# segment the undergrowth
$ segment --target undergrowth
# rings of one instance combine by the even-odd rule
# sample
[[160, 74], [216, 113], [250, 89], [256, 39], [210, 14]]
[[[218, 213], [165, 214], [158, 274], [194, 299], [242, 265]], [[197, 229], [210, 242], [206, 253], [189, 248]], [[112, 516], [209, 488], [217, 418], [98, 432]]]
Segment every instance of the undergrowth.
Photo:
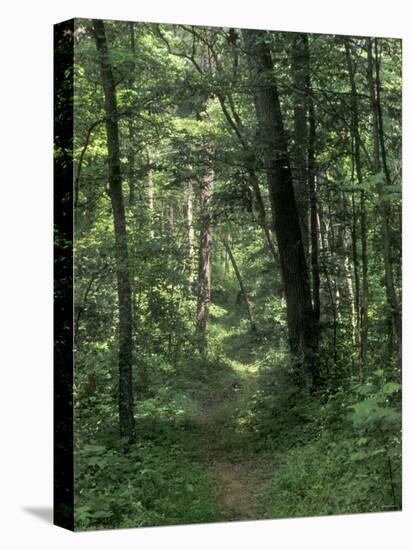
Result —
[[292, 517], [400, 510], [402, 506], [401, 469], [401, 404], [400, 385], [396, 382], [386, 379], [383, 370], [377, 370], [361, 382], [355, 377], [350, 378], [342, 385], [331, 390], [322, 390], [315, 398], [304, 395], [293, 383], [287, 373], [277, 362], [278, 368], [262, 368], [259, 382], [244, 414], [250, 429], [255, 435], [257, 445], [270, 450], [278, 456], [277, 469], [273, 473], [267, 517]]
[[[194, 348], [176, 363], [156, 354], [143, 357], [147, 392], [140, 394], [136, 416], [137, 442], [125, 454], [118, 443], [117, 418], [108, 412], [114, 410], [113, 395], [104, 389], [115, 382], [115, 375], [106, 367], [111, 361], [110, 350], [97, 356], [100, 362], [87, 382], [93, 386], [92, 398], [82, 400], [76, 411], [80, 428], [76, 447], [76, 529], [82, 530], [220, 521], [224, 520], [218, 501], [216, 482], [208, 466], [205, 454], [205, 435], [199, 427], [198, 417], [214, 400], [217, 412], [213, 419], [214, 443], [225, 460], [246, 464], [251, 461], [268, 471], [265, 486], [259, 491], [267, 518], [293, 517], [401, 510], [401, 403], [400, 386], [395, 375], [389, 376], [379, 369], [362, 378], [349, 375], [334, 386], [324, 387], [314, 397], [295, 385], [286, 349], [280, 345], [275, 348], [263, 331], [257, 335], [249, 332], [246, 322], [240, 323], [237, 313], [214, 305], [210, 333], [211, 351], [207, 359], [202, 359]], [[93, 414], [100, 419], [93, 424]]]

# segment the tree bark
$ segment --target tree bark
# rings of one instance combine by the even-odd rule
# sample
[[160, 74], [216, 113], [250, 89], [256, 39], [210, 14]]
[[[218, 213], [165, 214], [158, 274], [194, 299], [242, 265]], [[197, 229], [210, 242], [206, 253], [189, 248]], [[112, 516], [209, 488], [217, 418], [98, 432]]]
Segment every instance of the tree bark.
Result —
[[346, 283], [347, 292], [349, 303], [350, 303], [351, 317], [352, 344], [356, 347], [356, 329], [357, 325], [356, 314], [356, 310], [354, 294], [349, 250], [346, 235], [346, 221], [347, 215], [346, 200], [344, 195], [342, 192], [340, 199], [340, 209], [343, 215], [343, 222], [340, 226], [339, 231], [339, 236], [338, 241], [341, 253], [343, 257], [343, 273]]
[[213, 235], [211, 202], [213, 197], [214, 179], [214, 172], [209, 168], [200, 183], [200, 238], [199, 257], [198, 280], [197, 322], [197, 328], [199, 347], [201, 353], [203, 357], [207, 358], [207, 338], [209, 315], [209, 308], [211, 300], [211, 283], [212, 261], [212, 233]]
[[308, 95], [309, 73], [309, 54], [306, 34], [299, 33], [294, 36], [292, 47], [292, 64], [293, 87], [294, 137], [294, 146], [293, 151], [295, 176], [294, 180], [296, 201], [297, 205], [303, 242], [306, 258], [308, 258], [308, 251], [309, 229], [308, 224], [309, 204], [308, 167]]
[[[368, 338], [368, 303], [369, 299], [368, 276], [368, 258], [367, 235], [367, 219], [365, 193], [362, 188], [360, 191], [360, 219], [361, 241], [362, 273], [362, 297], [360, 307], [360, 359], [362, 368], [366, 368], [367, 360]], [[354, 142], [353, 156], [356, 174], [359, 186], [363, 184], [363, 175], [360, 151], [361, 149], [361, 140], [359, 130], [359, 113], [357, 89], [352, 61], [352, 54], [350, 44], [350, 40], [346, 36], [344, 40], [348, 72], [351, 89], [351, 130]]]
[[188, 238], [189, 252], [188, 250], [189, 260], [189, 281], [192, 286], [194, 282], [194, 261], [195, 257], [194, 244], [194, 237], [193, 214], [193, 185], [191, 181], [188, 182], [187, 199], [187, 220]]
[[[357, 229], [357, 210], [355, 200], [354, 192], [352, 192], [351, 197], [351, 213], [352, 223], [351, 232], [352, 250], [354, 274], [354, 280], [355, 286], [354, 299], [356, 318], [356, 343], [359, 344], [360, 320], [360, 289], [359, 266], [359, 261], [357, 239], [358, 230]], [[354, 172], [354, 168], [352, 168], [352, 172]], [[352, 178], [353, 181], [353, 175]]]
[[150, 149], [148, 147], [147, 152], [147, 161], [148, 165], [147, 180], [147, 205], [149, 213], [150, 236], [153, 240], [154, 236], [153, 222], [154, 200], [154, 192], [153, 175], [151, 167], [151, 163], [152, 157]]
[[[134, 141], [134, 130], [132, 118], [130, 117], [128, 121], [129, 146], [128, 161], [128, 175], [129, 197], [129, 206], [133, 206], [135, 202], [135, 157], [133, 139]], [[130, 21], [129, 25], [130, 33], [130, 49], [133, 56], [134, 57], [136, 51], [135, 44], [134, 23]], [[133, 80], [132, 75], [129, 81], [129, 88], [132, 89], [133, 85]]]
[[252, 332], [256, 332], [256, 325], [254, 319], [253, 312], [253, 308], [251, 303], [245, 286], [238, 267], [236, 260], [230, 247], [229, 242], [227, 238], [223, 236], [221, 240], [227, 253], [235, 273], [237, 279], [239, 284], [240, 290], [244, 300], [246, 306], [248, 318], [249, 320]]
[[309, 279], [293, 185], [288, 149], [277, 88], [273, 75], [273, 65], [270, 50], [267, 44], [267, 33], [263, 31], [243, 30], [244, 41], [250, 60], [251, 80], [269, 190], [273, 221], [278, 245], [282, 276], [287, 306], [287, 319], [290, 349], [295, 359], [296, 365], [302, 369], [301, 378], [312, 387], [319, 385], [318, 336], [313, 315]]
[[135, 434], [134, 404], [132, 381], [132, 329], [133, 325], [132, 314], [132, 297], [129, 268], [125, 214], [122, 190], [122, 180], [120, 164], [119, 136], [116, 93], [111, 64], [109, 60], [107, 43], [104, 23], [100, 20], [93, 20], [94, 35], [99, 56], [99, 61], [104, 94], [104, 100], [106, 116], [106, 124], [109, 174], [109, 193], [113, 214], [115, 238], [116, 264], [119, 316], [119, 344], [118, 353], [119, 375], [119, 415], [120, 437], [128, 443], [134, 442]]
[[309, 53], [308, 51], [306, 58], [308, 66], [306, 73], [306, 89], [308, 108], [308, 145], [307, 150], [308, 164], [308, 181], [310, 208], [310, 248], [311, 252], [310, 257], [311, 264], [312, 284], [313, 311], [315, 327], [319, 339], [320, 315], [320, 285], [319, 262], [319, 237], [318, 214], [318, 204], [316, 186], [316, 161], [315, 157], [316, 143], [316, 127], [315, 108], [311, 91], [310, 64]]
[[[368, 38], [367, 43], [368, 67], [367, 73], [370, 99], [372, 113], [373, 133], [373, 169], [376, 174], [380, 172], [382, 164], [384, 165], [384, 173], [387, 186], [391, 184], [390, 176], [386, 160], [386, 155], [382, 116], [382, 111], [380, 103], [380, 70], [378, 57], [373, 60], [372, 39]], [[393, 331], [398, 341], [400, 354], [401, 356], [402, 338], [401, 310], [395, 288], [391, 251], [392, 247], [389, 220], [390, 211], [384, 198], [385, 190], [381, 182], [377, 187], [379, 198], [379, 209], [381, 217], [381, 231], [383, 247], [383, 254], [385, 274], [385, 282], [388, 305], [390, 306], [393, 327]], [[377, 52], [377, 40], [375, 38], [375, 55]], [[374, 64], [375, 69], [376, 81], [374, 78]]]
[[325, 216], [322, 208], [320, 206], [318, 213], [318, 223], [321, 245], [321, 256], [323, 267], [323, 271], [325, 278], [329, 296], [330, 304], [330, 309], [332, 316], [332, 331], [333, 337], [332, 341], [333, 347], [333, 358], [335, 366], [337, 362], [337, 306], [331, 277], [328, 264], [328, 260], [331, 256], [328, 239], [326, 235], [327, 231], [326, 229]]

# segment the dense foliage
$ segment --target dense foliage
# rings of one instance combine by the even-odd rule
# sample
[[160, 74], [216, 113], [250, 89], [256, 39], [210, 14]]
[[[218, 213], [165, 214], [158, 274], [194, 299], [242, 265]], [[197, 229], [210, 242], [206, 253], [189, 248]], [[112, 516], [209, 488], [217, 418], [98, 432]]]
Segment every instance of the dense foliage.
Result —
[[399, 510], [401, 506], [401, 195], [401, 44], [399, 40], [133, 23], [75, 20], [75, 84], [75, 335], [76, 529], [127, 527], [225, 520]]

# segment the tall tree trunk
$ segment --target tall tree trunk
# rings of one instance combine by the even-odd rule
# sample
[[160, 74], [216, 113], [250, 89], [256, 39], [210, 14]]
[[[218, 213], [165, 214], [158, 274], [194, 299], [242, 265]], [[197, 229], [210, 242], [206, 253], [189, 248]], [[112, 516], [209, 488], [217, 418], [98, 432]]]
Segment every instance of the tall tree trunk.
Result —
[[[351, 213], [352, 223], [351, 232], [352, 250], [354, 274], [355, 290], [354, 296], [354, 300], [356, 316], [356, 343], [359, 344], [360, 322], [360, 289], [359, 266], [359, 261], [357, 239], [358, 230], [357, 225], [357, 211], [355, 199], [355, 195], [352, 191], [351, 198]], [[351, 171], [354, 172], [354, 167]], [[354, 177], [352, 176], [352, 182]]]
[[332, 315], [332, 332], [333, 336], [332, 340], [333, 348], [332, 347], [334, 363], [336, 365], [337, 361], [337, 311], [335, 295], [332, 280], [329, 269], [328, 260], [331, 256], [329, 241], [327, 235], [326, 221], [323, 209], [320, 207], [318, 210], [318, 223], [321, 245], [321, 255], [323, 271], [329, 296], [330, 304], [330, 311]]
[[118, 353], [119, 375], [119, 413], [120, 437], [129, 443], [133, 441], [135, 437], [134, 403], [132, 381], [132, 329], [133, 325], [132, 314], [132, 297], [129, 268], [125, 214], [122, 191], [122, 181], [120, 163], [118, 119], [115, 87], [111, 65], [109, 59], [104, 22], [100, 20], [93, 20], [93, 26], [96, 44], [98, 52], [105, 102], [109, 176], [109, 194], [111, 202], [114, 223], [119, 314], [119, 346]]
[[309, 123], [307, 156], [308, 158], [308, 182], [310, 206], [310, 247], [311, 253], [310, 257], [311, 263], [312, 285], [313, 309], [315, 327], [319, 339], [320, 313], [320, 286], [319, 263], [319, 237], [318, 214], [318, 206], [316, 186], [316, 161], [315, 157], [316, 143], [316, 127], [315, 108], [311, 91], [310, 67], [309, 52], [306, 58], [308, 65], [308, 69], [306, 75], [306, 88], [308, 107], [308, 125]]
[[[212, 215], [212, 204], [214, 188], [214, 172], [210, 161], [213, 155], [213, 145], [207, 140], [204, 146], [208, 156], [207, 160], [208, 165], [200, 182], [200, 233], [199, 256], [198, 281], [197, 320], [196, 326], [197, 330], [199, 347], [202, 357], [206, 359], [208, 354], [208, 333], [209, 311], [211, 300], [212, 253], [213, 222]], [[207, 45], [203, 50], [200, 65], [200, 73], [210, 75], [216, 69], [215, 60], [209, 47]], [[204, 98], [208, 101], [209, 97]]]
[[200, 237], [199, 258], [198, 281], [197, 320], [197, 330], [199, 341], [199, 346], [202, 356], [207, 357], [207, 338], [209, 315], [209, 308], [211, 300], [211, 283], [212, 261], [212, 233], [213, 235], [211, 202], [213, 197], [214, 177], [214, 173], [210, 167], [200, 182]]
[[242, 278], [235, 258], [229, 244], [228, 238], [222, 235], [221, 240], [227, 253], [235, 273], [236, 277], [238, 281], [241, 293], [246, 306], [248, 317], [250, 324], [252, 332], [256, 332], [256, 325], [254, 319], [253, 312], [253, 308], [251, 303], [245, 286]]
[[350, 305], [351, 315], [352, 344], [356, 347], [356, 329], [357, 325], [356, 316], [356, 310], [352, 278], [350, 257], [346, 235], [346, 223], [347, 215], [346, 200], [343, 192], [340, 198], [340, 209], [343, 215], [343, 222], [340, 226], [339, 231], [339, 240], [338, 238], [339, 245], [343, 259], [343, 273], [346, 284], [347, 294]]
[[188, 182], [187, 199], [187, 220], [188, 238], [189, 252], [188, 250], [189, 260], [189, 281], [192, 286], [194, 282], [194, 259], [195, 255], [194, 246], [194, 237], [193, 214], [193, 185], [191, 181]]
[[[362, 369], [366, 367], [367, 361], [368, 335], [368, 302], [369, 298], [368, 279], [368, 261], [367, 238], [367, 219], [365, 193], [362, 188], [360, 191], [360, 218], [361, 240], [362, 274], [362, 297], [360, 311], [360, 357]], [[351, 128], [354, 144], [353, 155], [355, 168], [357, 179], [359, 185], [363, 185], [363, 175], [360, 152], [361, 148], [361, 141], [359, 129], [359, 114], [357, 89], [352, 61], [352, 55], [350, 43], [350, 39], [345, 37], [344, 40], [348, 72], [351, 89]]]
[[[128, 161], [128, 175], [129, 197], [129, 206], [134, 205], [135, 201], [135, 182], [134, 178], [135, 166], [134, 139], [134, 130], [132, 118], [131, 116], [128, 121], [129, 146]], [[134, 59], [135, 53], [135, 44], [134, 23], [130, 21], [129, 25], [130, 33], [130, 49]], [[129, 81], [129, 88], [132, 89], [133, 87], [133, 79], [132, 74]]]
[[[295, 192], [304, 247], [307, 260], [311, 264], [312, 287], [312, 294], [314, 321], [319, 333], [320, 313], [320, 287], [319, 264], [319, 243], [318, 210], [316, 190], [316, 163], [315, 159], [316, 129], [315, 108], [311, 90], [310, 57], [307, 34], [300, 33], [295, 35], [292, 47], [292, 65], [294, 92], [293, 96], [294, 114], [294, 128], [295, 146], [294, 151], [296, 175], [295, 180]], [[310, 223], [308, 227], [308, 212]], [[309, 240], [310, 242], [310, 257], [309, 254]]]
[[[372, 39], [368, 38], [367, 43], [368, 67], [367, 75], [372, 114], [373, 130], [373, 169], [376, 174], [380, 172], [383, 162], [386, 185], [391, 185], [390, 176], [386, 160], [386, 155], [381, 104], [380, 101], [380, 70], [378, 58], [373, 59], [372, 46]], [[393, 331], [396, 336], [399, 346], [399, 350], [401, 355], [402, 338], [401, 315], [401, 310], [395, 288], [391, 251], [392, 247], [389, 220], [390, 213], [387, 203], [384, 198], [385, 191], [383, 183], [379, 183], [377, 188], [379, 196], [379, 210], [381, 218], [381, 225], [380, 223], [383, 247], [383, 254], [385, 274], [385, 282], [388, 305], [390, 306], [393, 327]], [[376, 44], [377, 39], [375, 39], [375, 55], [377, 55], [377, 49]], [[376, 81], [374, 78], [374, 65], [375, 69]]]
[[311, 239], [311, 263], [312, 283], [313, 309], [314, 321], [317, 327], [317, 331], [319, 331], [320, 315], [320, 286], [319, 263], [319, 247], [318, 236], [319, 232], [318, 221], [318, 212], [315, 181], [314, 176], [310, 176], [310, 217]]
[[154, 191], [153, 178], [153, 174], [151, 166], [152, 157], [150, 149], [148, 147], [147, 152], [147, 161], [148, 165], [147, 180], [147, 205], [149, 213], [149, 218], [150, 230], [149, 234], [152, 239], [154, 237], [153, 222], [154, 200]]
[[294, 164], [294, 175], [295, 193], [304, 248], [306, 257], [308, 258], [308, 241], [309, 232], [308, 223], [309, 201], [308, 174], [308, 157], [307, 153], [308, 149], [308, 94], [309, 72], [309, 54], [306, 34], [299, 33], [294, 36], [292, 47], [292, 65], [293, 87], [294, 135], [294, 146], [293, 150]]
[[286, 299], [288, 328], [290, 348], [297, 365], [302, 368], [301, 377], [313, 387], [319, 384], [318, 335], [314, 321], [310, 290], [309, 277], [304, 251], [297, 207], [295, 198], [287, 144], [277, 88], [273, 76], [273, 66], [270, 50], [267, 44], [267, 33], [263, 31], [242, 30], [244, 41], [250, 59], [251, 81], [262, 144], [262, 149], [267, 176], [273, 220], [278, 245], [282, 276]]

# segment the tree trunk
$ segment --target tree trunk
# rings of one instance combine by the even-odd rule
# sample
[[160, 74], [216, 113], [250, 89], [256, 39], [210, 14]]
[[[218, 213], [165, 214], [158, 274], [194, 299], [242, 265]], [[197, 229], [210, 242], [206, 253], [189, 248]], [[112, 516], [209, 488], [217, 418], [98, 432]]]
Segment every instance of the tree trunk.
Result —
[[340, 198], [340, 209], [343, 215], [343, 222], [340, 226], [339, 231], [339, 237], [338, 241], [342, 256], [343, 256], [343, 273], [346, 284], [347, 293], [349, 302], [350, 303], [351, 317], [352, 344], [356, 347], [356, 329], [357, 325], [356, 316], [356, 309], [354, 295], [352, 276], [350, 264], [350, 257], [346, 235], [346, 223], [347, 215], [346, 200], [343, 192]]
[[[386, 155], [380, 99], [380, 74], [379, 61], [377, 58], [373, 59], [372, 46], [372, 40], [368, 37], [367, 42], [368, 68], [368, 83], [372, 114], [373, 130], [373, 169], [376, 175], [381, 171], [381, 157], [383, 162], [386, 185], [390, 185], [391, 182], [386, 160]], [[400, 353], [401, 354], [402, 339], [401, 310], [398, 300], [395, 288], [391, 253], [392, 247], [389, 220], [389, 207], [384, 199], [385, 189], [381, 182], [377, 187], [379, 196], [379, 209], [381, 217], [381, 231], [383, 247], [383, 254], [385, 274], [385, 284], [388, 304], [390, 308], [394, 333], [398, 341]], [[373, 68], [375, 63], [375, 67], [376, 81], [374, 81]], [[377, 49], [375, 38], [375, 50]]]
[[[367, 238], [367, 218], [365, 198], [365, 193], [362, 188], [360, 191], [360, 218], [361, 240], [362, 274], [362, 297], [360, 311], [360, 357], [362, 369], [366, 367], [367, 361], [368, 335], [368, 296], [369, 292], [368, 285], [368, 261]], [[352, 56], [350, 44], [350, 39], [344, 38], [347, 66], [351, 90], [351, 130], [354, 142], [353, 156], [356, 174], [359, 186], [363, 184], [363, 176], [360, 151], [361, 149], [361, 142], [359, 130], [359, 114], [357, 90], [354, 71], [352, 61]]]
[[336, 300], [334, 294], [332, 281], [329, 270], [328, 259], [331, 255], [329, 245], [329, 241], [326, 234], [327, 233], [324, 213], [322, 208], [320, 206], [318, 213], [318, 223], [321, 245], [321, 255], [323, 271], [325, 278], [329, 296], [330, 304], [330, 309], [332, 316], [332, 331], [333, 337], [332, 341], [333, 347], [333, 357], [335, 366], [337, 362], [337, 313]]
[[192, 286], [194, 282], [194, 259], [195, 255], [194, 246], [194, 238], [193, 215], [193, 186], [191, 181], [188, 182], [187, 199], [187, 220], [188, 238], [189, 252], [188, 250], [189, 260], [189, 281]]
[[[132, 118], [130, 117], [128, 121], [129, 146], [128, 161], [128, 175], [129, 197], [129, 206], [133, 206], [135, 202], [135, 181], [134, 177], [135, 167], [134, 138], [134, 130]], [[133, 56], [135, 56], [135, 44], [134, 23], [130, 21], [129, 25], [130, 31], [130, 49]], [[129, 88], [132, 89], [133, 87], [133, 80], [132, 75], [129, 81]]]
[[[359, 267], [358, 249], [357, 242], [357, 212], [354, 193], [352, 191], [351, 198], [351, 211], [352, 225], [351, 230], [352, 252], [353, 259], [354, 277], [355, 286], [354, 299], [355, 308], [356, 316], [356, 343], [359, 344], [360, 320], [360, 290]], [[352, 167], [352, 173], [354, 170]], [[353, 181], [353, 175], [352, 178]]]
[[315, 173], [316, 169], [315, 160], [316, 132], [315, 108], [311, 92], [311, 85], [309, 61], [309, 53], [306, 58], [308, 65], [306, 84], [306, 89], [308, 105], [308, 120], [309, 124], [307, 158], [308, 156], [308, 182], [310, 206], [310, 244], [311, 253], [310, 257], [311, 263], [312, 285], [313, 311], [315, 327], [319, 337], [320, 315], [320, 286], [319, 263], [319, 237], [318, 214], [318, 205], [316, 187], [316, 178]]
[[265, 235], [269, 250], [271, 254], [276, 266], [279, 262], [278, 254], [271, 230], [268, 224], [266, 217], [266, 212], [264, 203], [263, 198], [260, 191], [259, 181], [254, 170], [250, 169], [249, 172], [250, 181], [254, 192], [257, 207], [258, 211], [258, 215], [259, 223], [263, 230]]
[[303, 242], [306, 258], [308, 258], [308, 240], [309, 232], [308, 223], [309, 201], [308, 172], [308, 122], [307, 118], [308, 110], [309, 59], [307, 39], [307, 35], [299, 33], [295, 35], [292, 46], [292, 65], [293, 87], [294, 137], [294, 156], [295, 193]]
[[119, 375], [119, 413], [120, 437], [130, 443], [135, 439], [135, 431], [134, 406], [132, 380], [132, 297], [129, 268], [125, 214], [122, 191], [122, 181], [120, 164], [119, 135], [115, 83], [109, 59], [104, 22], [100, 20], [93, 20], [93, 26], [96, 44], [98, 52], [105, 102], [109, 176], [109, 194], [111, 202], [114, 223], [119, 314], [119, 349], [118, 353]]
[[152, 238], [154, 237], [153, 222], [154, 198], [154, 194], [153, 175], [152, 170], [150, 165], [151, 163], [151, 152], [149, 148], [147, 150], [147, 161], [148, 165], [147, 180], [147, 205], [149, 213], [150, 237]]
[[318, 345], [318, 335], [314, 321], [311, 300], [309, 278], [304, 251], [297, 207], [295, 198], [287, 144], [277, 89], [273, 76], [273, 65], [269, 47], [265, 41], [268, 35], [263, 31], [243, 30], [243, 36], [250, 60], [252, 86], [266, 172], [271, 203], [273, 222], [277, 239], [282, 276], [286, 299], [288, 328], [290, 348], [298, 366], [302, 368], [301, 378], [314, 388], [319, 382]]
[[228, 239], [225, 237], [221, 237], [221, 240], [227, 253], [235, 273], [239, 284], [240, 290], [242, 295], [247, 309], [247, 313], [251, 328], [252, 332], [256, 332], [256, 326], [253, 315], [253, 310], [252, 305], [249, 299], [247, 291], [242, 278], [236, 261], [232, 251], [230, 247]]
[[199, 348], [203, 357], [207, 357], [207, 338], [209, 314], [209, 309], [211, 298], [211, 282], [212, 260], [212, 221], [211, 202], [213, 197], [214, 177], [213, 171], [209, 168], [207, 172], [200, 181], [200, 237], [199, 258], [198, 281], [197, 320], [197, 330], [199, 341]]

